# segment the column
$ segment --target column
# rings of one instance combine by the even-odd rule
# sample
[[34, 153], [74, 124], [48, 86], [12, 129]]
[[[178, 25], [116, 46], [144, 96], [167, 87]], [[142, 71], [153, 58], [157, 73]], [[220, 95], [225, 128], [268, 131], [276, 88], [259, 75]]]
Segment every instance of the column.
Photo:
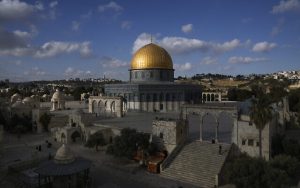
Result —
[[217, 118], [217, 123], [215, 135], [215, 142], [218, 143], [218, 132], [219, 124], [219, 120]]
[[204, 115], [200, 114], [200, 139], [199, 139], [202, 143], [203, 139], [203, 129], [202, 131], [203, 125], [203, 121]]

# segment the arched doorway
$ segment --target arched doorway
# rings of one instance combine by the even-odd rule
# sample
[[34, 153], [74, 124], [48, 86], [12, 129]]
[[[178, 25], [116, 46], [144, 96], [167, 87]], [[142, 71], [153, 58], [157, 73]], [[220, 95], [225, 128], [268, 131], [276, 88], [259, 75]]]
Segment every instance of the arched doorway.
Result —
[[62, 143], [66, 143], [66, 137], [64, 133], [62, 133], [61, 136], [61, 141]]
[[71, 135], [72, 142], [75, 143], [75, 142], [80, 140], [81, 136], [79, 132], [78, 131], [74, 131]]

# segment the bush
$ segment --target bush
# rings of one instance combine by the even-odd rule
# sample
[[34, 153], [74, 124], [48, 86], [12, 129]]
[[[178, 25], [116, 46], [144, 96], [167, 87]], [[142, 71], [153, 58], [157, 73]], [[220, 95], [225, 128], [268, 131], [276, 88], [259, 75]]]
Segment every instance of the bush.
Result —
[[266, 161], [260, 158], [252, 158], [243, 154], [242, 156], [236, 159], [231, 161], [225, 166], [224, 173], [224, 179], [226, 183], [231, 183], [235, 184], [238, 188], [266, 187], [279, 188], [284, 187], [288, 187], [296, 184], [298, 178], [300, 166], [299, 165], [299, 161], [295, 158], [289, 156], [283, 155], [279, 155], [269, 162]]
[[107, 148], [107, 153], [119, 157], [126, 157], [130, 159], [134, 157], [133, 156], [138, 149], [139, 148], [143, 149], [147, 149], [149, 146], [149, 135], [144, 133], [138, 133], [135, 129], [125, 128], [126, 129], [122, 129], [121, 134], [120, 136], [116, 136], [114, 140], [112, 145]]
[[91, 148], [95, 147], [96, 151], [98, 151], [98, 146], [102, 146], [106, 145], [106, 143], [103, 136], [102, 132], [96, 132], [96, 133], [90, 136], [86, 144], [84, 145], [87, 147]]

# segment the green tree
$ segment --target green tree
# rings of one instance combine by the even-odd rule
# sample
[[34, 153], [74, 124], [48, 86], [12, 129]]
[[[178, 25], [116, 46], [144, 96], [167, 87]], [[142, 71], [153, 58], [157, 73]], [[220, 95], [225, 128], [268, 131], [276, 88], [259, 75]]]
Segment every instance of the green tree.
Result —
[[98, 146], [102, 146], [106, 145], [105, 139], [104, 138], [102, 132], [96, 132], [96, 133], [90, 136], [86, 144], [84, 145], [87, 147], [91, 148], [95, 147], [95, 150], [98, 151]]
[[47, 113], [45, 113], [41, 115], [39, 119], [39, 121], [42, 125], [45, 132], [46, 131], [47, 133], [48, 129], [48, 126], [51, 120], [51, 116]]
[[270, 165], [275, 168], [279, 169], [286, 172], [288, 176], [292, 178], [296, 178], [300, 171], [300, 164], [297, 158], [287, 155], [277, 155], [279, 156], [275, 156], [270, 162]]
[[300, 160], [300, 145], [297, 140], [289, 139], [284, 139], [282, 143], [283, 146], [284, 154], [289, 155], [295, 157], [299, 160]]
[[262, 157], [262, 131], [268, 122], [270, 122], [272, 118], [272, 113], [270, 105], [270, 102], [268, 98], [265, 94], [259, 94], [257, 98], [252, 99], [252, 103], [250, 109], [250, 115], [251, 121], [253, 121], [256, 127], [259, 131], [259, 156]]
[[116, 137], [115, 138], [113, 144], [108, 148], [107, 153], [111, 154], [118, 157], [126, 157], [130, 159], [132, 158], [134, 154], [138, 149], [139, 148], [144, 150], [148, 148], [149, 146], [149, 134], [137, 132], [135, 129], [125, 128], [121, 130], [121, 135]]
[[252, 92], [244, 89], [242, 89], [232, 88], [228, 90], [228, 99], [231, 101], [243, 101], [247, 99], [251, 98], [252, 94]]

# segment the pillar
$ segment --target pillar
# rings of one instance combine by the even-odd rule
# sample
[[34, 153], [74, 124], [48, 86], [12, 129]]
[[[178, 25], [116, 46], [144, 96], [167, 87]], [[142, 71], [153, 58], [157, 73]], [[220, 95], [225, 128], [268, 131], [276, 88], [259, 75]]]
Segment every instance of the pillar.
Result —
[[217, 126], [216, 127], [215, 138], [215, 142], [218, 143], [218, 136], [219, 122], [219, 118], [216, 118]]
[[200, 113], [200, 136], [199, 140], [202, 141], [203, 141], [203, 121], [204, 115], [201, 115]]

